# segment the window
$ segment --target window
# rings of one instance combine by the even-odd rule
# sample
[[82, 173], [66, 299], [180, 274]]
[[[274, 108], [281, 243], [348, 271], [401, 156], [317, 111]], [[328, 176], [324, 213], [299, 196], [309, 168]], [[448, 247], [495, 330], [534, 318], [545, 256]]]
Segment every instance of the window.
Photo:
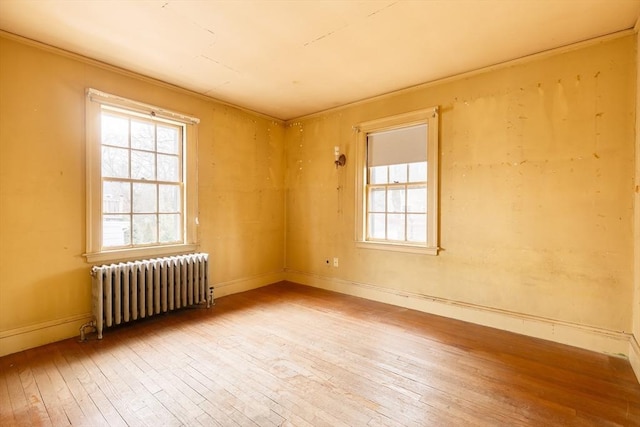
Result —
[[438, 246], [438, 193], [438, 131], [437, 108], [424, 110], [364, 123], [358, 127], [357, 221], [357, 233], [356, 240], [360, 246], [371, 248], [437, 254]]
[[195, 250], [196, 205], [195, 138], [198, 120], [144, 104], [89, 89], [87, 93], [87, 168], [88, 172], [87, 217], [87, 258], [90, 262], [165, 255]]

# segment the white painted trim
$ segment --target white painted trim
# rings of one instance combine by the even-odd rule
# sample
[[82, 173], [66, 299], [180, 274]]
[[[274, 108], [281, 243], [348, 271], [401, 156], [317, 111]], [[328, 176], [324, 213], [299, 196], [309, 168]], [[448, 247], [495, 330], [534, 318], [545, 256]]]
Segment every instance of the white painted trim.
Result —
[[92, 264], [110, 262], [108, 263], [126, 261], [140, 259], [156, 258], [166, 256], [180, 255], [197, 252], [199, 246], [196, 244], [182, 244], [178, 245], [172, 245], [144, 248], [125, 249], [82, 254], [86, 257], [87, 262]]
[[33, 47], [95, 67], [158, 86], [209, 102], [214, 102], [220, 105], [236, 109], [243, 112], [268, 120], [273, 121], [280, 125], [285, 125], [284, 120], [221, 100], [209, 95], [203, 94], [160, 80], [122, 68], [66, 50], [32, 39], [27, 38], [4, 30], [0, 30], [0, 37], [15, 41]]
[[254, 289], [276, 283], [286, 280], [284, 270], [247, 277], [213, 284], [214, 292], [214, 298], [217, 299], [221, 297]]
[[[198, 127], [199, 119], [148, 104], [104, 92], [91, 88], [87, 88], [85, 102], [85, 124], [86, 138], [85, 142], [86, 160], [86, 251], [84, 255], [88, 263], [113, 262], [134, 259], [150, 258], [192, 252], [197, 249], [199, 221], [197, 217], [198, 207]], [[161, 122], [170, 119], [173, 124], [180, 127], [183, 132], [182, 153], [181, 157], [183, 173], [180, 183], [183, 193], [183, 242], [178, 244], [128, 248], [109, 250], [102, 250], [102, 218], [103, 214], [101, 162], [102, 151], [101, 147], [100, 126], [102, 109], [104, 105], [120, 108], [122, 113], [129, 117], [134, 116], [143, 111], [154, 116], [153, 120]]]
[[408, 245], [390, 243], [386, 242], [366, 241], [356, 241], [355, 247], [361, 249], [379, 250], [383, 251], [398, 252], [412, 253], [428, 255], [438, 255], [439, 247], [437, 246], [431, 247]]
[[629, 346], [629, 360], [632, 368], [639, 383], [640, 381], [640, 345], [637, 340], [637, 337], [631, 335]]
[[574, 51], [580, 49], [585, 48], [634, 34], [636, 30], [634, 28], [630, 28], [595, 38], [539, 52], [472, 70], [444, 77], [416, 85], [363, 99], [350, 103], [286, 120], [284, 124], [291, 124], [296, 122], [305, 121], [321, 116], [334, 113], [358, 106], [384, 100], [401, 95], [406, 94], [413, 93], [430, 87], [437, 86], [470, 78], [474, 76], [515, 66]]
[[127, 98], [105, 92], [92, 88], [88, 88], [85, 92], [90, 101], [105, 105], [109, 105], [141, 113], [145, 116], [160, 117], [165, 118], [174, 122], [178, 121], [185, 124], [199, 124], [201, 119], [181, 113]]
[[43, 345], [75, 336], [79, 336], [79, 329], [81, 325], [91, 320], [92, 314], [87, 313], [30, 325], [0, 332], [0, 356], [14, 353], [31, 348]]
[[[356, 190], [355, 205], [355, 237], [356, 247], [368, 249], [385, 250], [433, 255], [438, 255], [439, 246], [439, 209], [438, 205], [439, 197], [439, 105], [427, 108], [359, 123], [353, 127], [357, 131], [356, 146], [356, 163], [355, 186]], [[373, 241], [367, 240], [367, 181], [368, 167], [367, 156], [368, 134], [372, 132], [382, 132], [415, 125], [427, 125], [427, 131], [427, 201], [427, 241], [423, 246], [398, 244], [389, 242]]]
[[634, 30], [636, 33], [636, 85], [635, 90], [636, 100], [635, 123], [635, 163], [634, 198], [634, 214], [633, 225], [634, 245], [633, 249], [634, 263], [633, 296], [632, 305], [632, 328], [633, 334], [629, 348], [629, 360], [639, 382], [640, 382], [640, 347], [638, 343], [640, 339], [640, 33], [640, 17], [638, 17]]
[[[79, 336], [79, 327], [93, 318], [91, 313], [82, 314], [26, 326], [0, 332], [0, 357], [6, 355], [58, 341]], [[284, 281], [284, 271], [279, 271], [218, 283], [213, 285], [214, 289], [214, 295], [216, 299], [224, 296], [246, 291]]]
[[631, 334], [551, 319], [435, 297], [391, 289], [375, 285], [349, 281], [290, 270], [286, 270], [285, 277], [287, 281], [324, 289], [446, 317], [516, 333], [611, 355], [629, 357]]

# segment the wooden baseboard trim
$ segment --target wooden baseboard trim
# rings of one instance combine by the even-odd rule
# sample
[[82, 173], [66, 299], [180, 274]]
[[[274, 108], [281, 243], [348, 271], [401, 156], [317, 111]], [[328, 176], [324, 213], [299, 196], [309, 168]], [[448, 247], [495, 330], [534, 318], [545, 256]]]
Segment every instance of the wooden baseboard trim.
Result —
[[629, 357], [631, 334], [566, 322], [466, 303], [391, 289], [375, 285], [348, 281], [290, 270], [286, 270], [285, 276], [287, 281], [338, 292], [390, 304], [504, 330], [533, 337], [616, 356]]
[[[49, 321], [0, 332], [0, 357], [53, 342], [79, 336], [79, 329], [81, 325], [91, 320], [91, 314], [87, 313], [66, 318]], [[284, 272], [281, 271], [214, 284], [214, 294], [216, 298], [253, 289], [282, 281], [284, 280]]]
[[213, 284], [214, 290], [214, 297], [217, 298], [246, 291], [282, 281], [284, 280], [285, 275], [284, 271], [279, 271], [234, 280], [223, 282]]
[[79, 336], [79, 329], [81, 325], [91, 320], [91, 314], [87, 313], [54, 320], [31, 325], [0, 332], [0, 356], [14, 353], [31, 348], [43, 345], [75, 336]]
[[640, 345], [638, 341], [638, 337], [633, 334], [630, 338], [629, 347], [629, 360], [633, 370], [639, 383], [640, 381]]

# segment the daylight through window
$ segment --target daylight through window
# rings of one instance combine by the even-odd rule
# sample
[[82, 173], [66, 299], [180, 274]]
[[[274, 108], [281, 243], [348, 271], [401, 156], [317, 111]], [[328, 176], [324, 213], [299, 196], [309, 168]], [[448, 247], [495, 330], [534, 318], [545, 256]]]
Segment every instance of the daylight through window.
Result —
[[144, 119], [118, 109], [103, 105], [101, 117], [102, 184], [103, 211], [102, 220], [102, 248], [131, 247], [129, 246], [175, 243], [182, 243], [182, 176], [181, 163], [184, 125], [167, 121]]
[[364, 123], [359, 126], [358, 149], [358, 183], [357, 242], [368, 248], [431, 253], [437, 253], [438, 230], [437, 215], [438, 126], [437, 119], [437, 109], [434, 108]]
[[369, 133], [367, 137], [368, 167], [367, 198], [367, 240], [393, 241], [403, 243], [419, 243], [426, 244], [427, 234], [426, 220], [427, 216], [427, 162], [426, 143], [427, 127], [425, 124], [378, 133]]
[[196, 181], [194, 139], [198, 120], [93, 90], [88, 90], [87, 110], [88, 172], [89, 177], [88, 194], [87, 256], [90, 261], [129, 256], [153, 256], [188, 251], [195, 248], [196, 202]]

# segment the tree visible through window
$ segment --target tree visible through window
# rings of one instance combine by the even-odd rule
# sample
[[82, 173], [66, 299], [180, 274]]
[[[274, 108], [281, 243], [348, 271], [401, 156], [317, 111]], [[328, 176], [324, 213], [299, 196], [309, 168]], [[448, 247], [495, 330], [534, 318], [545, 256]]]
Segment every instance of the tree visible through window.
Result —
[[362, 210], [357, 213], [357, 241], [365, 247], [423, 252], [436, 254], [438, 237], [437, 207], [438, 133], [437, 109], [433, 108], [363, 123], [359, 127], [358, 150], [358, 203]]
[[87, 249], [85, 255], [89, 262], [115, 261], [134, 258], [160, 256], [191, 252], [197, 249], [197, 127], [199, 119], [92, 89], [87, 89], [86, 116], [87, 140]]
[[103, 206], [102, 223], [102, 248], [127, 247], [141, 245], [176, 243], [182, 241], [182, 187], [181, 158], [184, 129], [182, 124], [141, 118], [121, 110], [103, 106], [101, 115], [102, 189]]
[[426, 161], [383, 166], [376, 166], [369, 168], [368, 201], [368, 235], [370, 240], [384, 240], [414, 243], [426, 243], [427, 231], [426, 225], [427, 207], [426, 199], [427, 191], [426, 183], [427, 179], [427, 165]]

